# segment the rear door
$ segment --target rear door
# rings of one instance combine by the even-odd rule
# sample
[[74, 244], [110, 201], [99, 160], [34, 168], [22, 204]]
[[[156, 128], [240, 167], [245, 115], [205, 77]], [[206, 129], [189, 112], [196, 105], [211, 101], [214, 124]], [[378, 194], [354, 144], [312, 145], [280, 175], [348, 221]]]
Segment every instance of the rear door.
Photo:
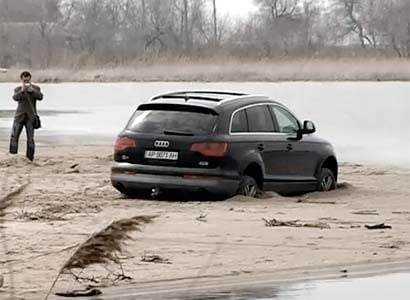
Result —
[[249, 132], [254, 138], [254, 142], [253, 147], [259, 151], [263, 159], [265, 170], [265, 180], [268, 186], [269, 182], [280, 181], [286, 173], [287, 166], [286, 165], [286, 156], [285, 146], [279, 142], [281, 137], [276, 133], [274, 122], [268, 106], [269, 105], [266, 104], [262, 105], [258, 105], [246, 108], [246, 113], [249, 126]]

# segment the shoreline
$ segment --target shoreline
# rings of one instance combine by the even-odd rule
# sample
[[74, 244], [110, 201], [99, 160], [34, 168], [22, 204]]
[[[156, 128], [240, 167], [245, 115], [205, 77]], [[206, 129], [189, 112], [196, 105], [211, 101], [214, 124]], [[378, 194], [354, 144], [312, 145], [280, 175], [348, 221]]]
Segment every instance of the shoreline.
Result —
[[[350, 82], [365, 81], [373, 82], [384, 81], [398, 81], [405, 82], [410, 81], [410, 60], [400, 59], [343, 59], [334, 60], [326, 59], [310, 60], [306, 59], [294, 60], [260, 60], [256, 61], [228, 59], [224, 61], [184, 61], [149, 63], [137, 63], [124, 66], [102, 67], [85, 66], [81, 68], [71, 68], [51, 67], [47, 69], [32, 69], [33, 78], [39, 83], [86, 82], [298, 82], [302, 81], [311, 82], [328, 82], [332, 81], [341, 82], [352, 81]], [[0, 74], [0, 82], [18, 82], [19, 75], [24, 68], [13, 68], [8, 70], [4, 69]]]
[[262, 272], [258, 274], [226, 275], [198, 278], [177, 278], [169, 280], [144, 282], [140, 282], [133, 285], [104, 289], [104, 295], [109, 298], [114, 296], [125, 297], [135, 296], [142, 297], [169, 295], [169, 293], [182, 293], [186, 294], [203, 292], [208, 293], [213, 293], [240, 290], [254, 290], [264, 288], [284, 288], [296, 284], [321, 281], [357, 279], [375, 277], [381, 277], [401, 273], [406, 273], [410, 272], [410, 257], [409, 259], [392, 261], [386, 260], [369, 263], [365, 262], [352, 264], [343, 264], [327, 266], [320, 266], [305, 268], [298, 268], [278, 270], [274, 272]]

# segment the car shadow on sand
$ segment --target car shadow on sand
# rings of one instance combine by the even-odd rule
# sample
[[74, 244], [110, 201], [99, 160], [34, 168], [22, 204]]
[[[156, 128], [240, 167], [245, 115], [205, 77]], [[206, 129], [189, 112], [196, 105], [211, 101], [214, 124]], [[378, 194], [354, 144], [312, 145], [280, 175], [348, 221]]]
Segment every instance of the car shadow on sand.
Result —
[[227, 196], [214, 195], [204, 192], [192, 192], [169, 190], [157, 192], [158, 191], [148, 192], [150, 191], [134, 193], [129, 195], [122, 195], [122, 199], [164, 202], [211, 202], [222, 201], [226, 202], [231, 201], [242, 201], [248, 202], [264, 200], [279, 200], [277, 199], [293, 201], [302, 201], [306, 199], [322, 199], [326, 198], [330, 201], [334, 198], [341, 196], [343, 194], [349, 193], [355, 188], [349, 183], [343, 182], [338, 184], [338, 186], [336, 190], [328, 192], [314, 192], [288, 196], [280, 195], [274, 192], [260, 192], [258, 196], [255, 198], [239, 195], [227, 197]]

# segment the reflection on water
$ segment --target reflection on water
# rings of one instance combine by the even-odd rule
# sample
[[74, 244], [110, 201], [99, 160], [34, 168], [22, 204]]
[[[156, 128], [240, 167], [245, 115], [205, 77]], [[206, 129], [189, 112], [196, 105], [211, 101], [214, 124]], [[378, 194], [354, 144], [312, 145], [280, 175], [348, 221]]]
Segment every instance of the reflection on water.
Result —
[[324, 300], [328, 299], [337, 300], [360, 300], [364, 299], [379, 300], [391, 299], [400, 300], [410, 299], [410, 287], [408, 283], [410, 280], [410, 274], [392, 274], [392, 275], [372, 277], [368, 278], [359, 278], [348, 280], [333, 280], [301, 284], [293, 287], [278, 294], [278, 299], [307, 300]]
[[[47, 84], [41, 85], [46, 99], [38, 105], [40, 112], [44, 110], [57, 112], [72, 111], [88, 112], [85, 114], [43, 114], [44, 128], [37, 132], [37, 140], [41, 142], [58, 142], [69, 143], [73, 141], [94, 142], [112, 142], [118, 132], [122, 130], [130, 116], [137, 106], [154, 95], [168, 91], [201, 89], [202, 90], [228, 90], [267, 95], [287, 105], [302, 119], [311, 119], [315, 121], [320, 135], [328, 139], [336, 146], [340, 160], [345, 161], [393, 165], [410, 166], [410, 119], [408, 115], [410, 108], [410, 102], [407, 98], [410, 93], [410, 83], [391, 82], [373, 83], [366, 82], [358, 83], [328, 83], [298, 82], [294, 83], [104, 83], [83, 83]], [[13, 110], [17, 104], [10, 98], [15, 84], [0, 84], [0, 110]], [[0, 140], [8, 139], [12, 118], [0, 118]]]
[[406, 300], [410, 299], [410, 287], [408, 283], [410, 280], [410, 274], [393, 274], [390, 275], [366, 278], [331, 280], [304, 283], [278, 289], [272, 288], [260, 288], [252, 290], [214, 293], [205, 293], [196, 295], [184, 296], [180, 296], [174, 299], [193, 300], [205, 299], [220, 300], [226, 299], [233, 300], [266, 300], [270, 299], [285, 300], [361, 300], [365, 299], [378, 300], [392, 299], [397, 300]]
[[272, 299], [276, 299], [277, 290], [273, 289], [263, 289], [259, 290], [244, 290], [232, 292], [220, 292], [201, 294], [197, 295], [185, 296], [179, 296], [174, 299], [185, 300], [225, 300], [223, 299], [230, 300], [246, 300], [250, 299], [257, 300]]

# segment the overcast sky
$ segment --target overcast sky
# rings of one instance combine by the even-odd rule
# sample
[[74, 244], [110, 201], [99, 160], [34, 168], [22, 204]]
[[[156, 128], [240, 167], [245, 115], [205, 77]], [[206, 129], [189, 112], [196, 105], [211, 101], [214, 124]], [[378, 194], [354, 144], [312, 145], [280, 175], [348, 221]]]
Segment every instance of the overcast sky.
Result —
[[217, 7], [219, 11], [219, 13], [223, 15], [228, 14], [232, 15], [233, 16], [245, 16], [249, 13], [255, 10], [255, 5], [253, 4], [253, 0], [216, 0]]
[[[219, 11], [219, 14], [224, 15], [228, 14], [235, 17], [239, 17], [248, 15], [250, 12], [254, 12], [256, 9], [256, 7], [254, 3], [254, 0], [216, 0], [217, 7]], [[315, 4], [319, 3], [325, 8], [327, 7], [330, 1], [328, 0], [315, 0]]]

